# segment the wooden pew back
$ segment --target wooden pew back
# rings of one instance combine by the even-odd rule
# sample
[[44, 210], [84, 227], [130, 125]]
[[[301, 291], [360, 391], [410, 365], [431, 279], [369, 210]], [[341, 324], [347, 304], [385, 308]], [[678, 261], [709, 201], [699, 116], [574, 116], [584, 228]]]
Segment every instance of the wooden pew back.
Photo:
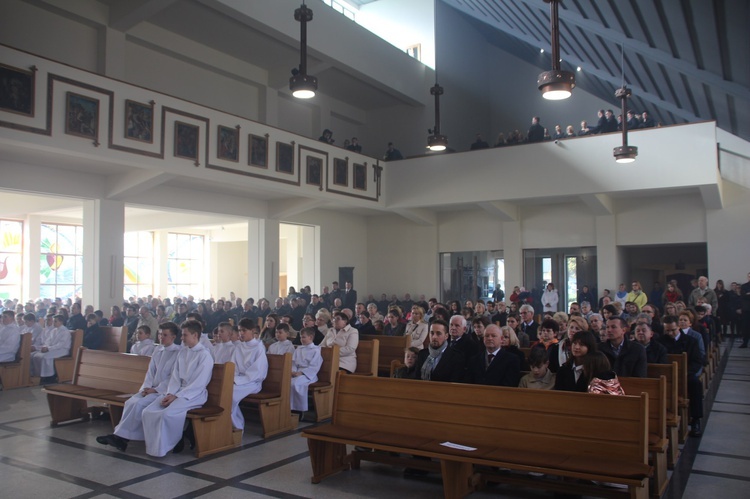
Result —
[[364, 376], [373, 376], [377, 377], [378, 372], [379, 352], [379, 339], [373, 340], [360, 340], [356, 350], [357, 358], [357, 364], [356, 371], [352, 374]]
[[4, 390], [31, 386], [30, 377], [30, 363], [32, 339], [32, 333], [25, 333], [21, 335], [21, 340], [18, 352], [17, 352], [15, 361], [0, 364], [0, 379]]
[[666, 410], [674, 416], [678, 415], [678, 389], [677, 382], [678, 372], [677, 364], [673, 362], [669, 364], [647, 364], [647, 376], [651, 378], [665, 377], [667, 399]]
[[618, 378], [623, 389], [627, 395], [638, 395], [641, 393], [647, 393], [649, 400], [649, 433], [656, 436], [660, 439], [666, 439], [667, 384], [665, 375], [658, 378], [645, 378], [623, 377]]
[[145, 378], [151, 357], [88, 349], [79, 347], [73, 378], [73, 384], [93, 388], [106, 389], [127, 394], [134, 394], [138, 392]]
[[[396, 360], [403, 361], [404, 357], [404, 351], [411, 346], [411, 336], [395, 336], [373, 335], [360, 335], [360, 343], [364, 340], [366, 341], [377, 340], [379, 344], [378, 353], [378, 374], [382, 376], [387, 376], [390, 371], [391, 361]], [[359, 357], [360, 353], [358, 346], [357, 354]]]
[[261, 391], [256, 394], [251, 394], [245, 397], [242, 402], [243, 406], [248, 404], [257, 405], [261, 421], [264, 438], [280, 433], [292, 430], [297, 426], [298, 422], [297, 418], [291, 416], [291, 388], [292, 354], [288, 352], [282, 355], [267, 354], [268, 368], [267, 375], [263, 382]]
[[456, 384], [397, 379], [338, 375], [334, 407], [333, 424], [376, 432], [388, 431], [410, 439], [419, 438], [455, 442], [463, 445], [486, 446], [487, 442], [497, 442], [510, 451], [526, 454], [532, 449], [543, 449], [555, 455], [574, 455], [589, 459], [593, 456], [605, 456], [647, 464], [648, 442], [648, 396], [594, 396], [589, 394]]
[[689, 399], [687, 384], [687, 356], [686, 352], [681, 354], [668, 354], [667, 358], [669, 362], [675, 362], [677, 365], [678, 374], [677, 379], [678, 393], [678, 397], [686, 401]]
[[[122, 334], [123, 327], [104, 326], [100, 326], [100, 329], [104, 337], [100, 350], [112, 352], [116, 352], [125, 353], [127, 349], [127, 334]], [[152, 339], [158, 333], [156, 332], [152, 332]]]
[[332, 348], [320, 348], [323, 362], [318, 374], [318, 381], [309, 385], [308, 390], [312, 394], [316, 417], [316, 422], [322, 421], [331, 417], [333, 408], [333, 397], [339, 363], [339, 346], [335, 344]]
[[54, 365], [58, 378], [58, 382], [62, 383], [71, 381], [73, 378], [77, 353], [82, 345], [83, 341], [83, 329], [78, 329], [70, 332], [72, 336], [70, 355], [54, 359]]

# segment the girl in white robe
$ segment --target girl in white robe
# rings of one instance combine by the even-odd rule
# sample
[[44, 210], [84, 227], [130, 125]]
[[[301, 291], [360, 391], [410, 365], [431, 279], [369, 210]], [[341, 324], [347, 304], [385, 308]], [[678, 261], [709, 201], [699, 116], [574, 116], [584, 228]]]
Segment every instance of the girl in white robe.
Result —
[[214, 363], [211, 354], [200, 341], [200, 337], [202, 326], [196, 321], [188, 320], [182, 326], [182, 340], [183, 346], [180, 350], [167, 387], [166, 394], [158, 396], [142, 413], [143, 428], [147, 454], [157, 457], [163, 457], [183, 439], [183, 432], [187, 412], [192, 409], [201, 407], [206, 401], [208, 397], [207, 387], [211, 379]]
[[31, 376], [51, 377], [55, 375], [54, 359], [69, 355], [71, 346], [72, 338], [70, 331], [63, 324], [64, 320], [64, 316], [60, 315], [56, 315], [53, 320], [54, 328], [43, 332], [39, 348], [31, 354]]
[[241, 343], [235, 347], [232, 359], [235, 365], [235, 371], [231, 417], [233, 428], [243, 430], [245, 423], [244, 417], [239, 406], [242, 399], [248, 395], [260, 392], [263, 382], [267, 375], [268, 365], [265, 348], [260, 340], [253, 338], [252, 330], [240, 327], [240, 335]]
[[167, 328], [161, 330], [159, 337], [161, 342], [154, 350], [144, 382], [138, 393], [129, 398], [125, 403], [123, 414], [119, 423], [115, 428], [114, 435], [127, 440], [144, 440], [145, 438], [142, 422], [142, 413], [158, 396], [166, 394], [171, 376], [178, 354], [181, 350], [180, 346], [174, 343], [176, 336], [175, 331]]
[[293, 355], [292, 377], [291, 384], [291, 411], [297, 411], [304, 412], [308, 410], [308, 386], [318, 380], [318, 373], [322, 365], [323, 361], [319, 346], [313, 344], [314, 335], [314, 330], [311, 328], [303, 328], [300, 332], [300, 337], [301, 345], [296, 348]]

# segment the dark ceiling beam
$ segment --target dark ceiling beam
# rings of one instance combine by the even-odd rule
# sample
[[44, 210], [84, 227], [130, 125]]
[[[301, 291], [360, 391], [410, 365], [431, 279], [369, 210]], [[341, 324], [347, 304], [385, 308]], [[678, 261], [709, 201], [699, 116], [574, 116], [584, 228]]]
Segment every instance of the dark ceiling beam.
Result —
[[[643, 54], [646, 58], [706, 83], [730, 95], [746, 100], [750, 100], [750, 89], [734, 82], [724, 80], [722, 76], [700, 69], [694, 65], [676, 58], [664, 51], [651, 47], [644, 42], [628, 38], [622, 33], [616, 30], [608, 28], [597, 22], [586, 19], [582, 16], [568, 9], [561, 9], [559, 13], [560, 20], [564, 23], [570, 23], [618, 44], [624, 44], [628, 52], [635, 52]], [[544, 10], [548, 7], [542, 0], [517, 0], [515, 1], [537, 10]], [[460, 10], [466, 11], [461, 9], [456, 0], [444, 0], [447, 4], [452, 4]]]

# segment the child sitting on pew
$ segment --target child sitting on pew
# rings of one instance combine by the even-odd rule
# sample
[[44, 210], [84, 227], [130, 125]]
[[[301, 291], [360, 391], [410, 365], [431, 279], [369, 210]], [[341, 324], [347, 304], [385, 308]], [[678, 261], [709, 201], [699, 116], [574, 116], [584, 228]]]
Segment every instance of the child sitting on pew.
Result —
[[315, 330], [309, 327], [301, 329], [299, 334], [301, 345], [294, 350], [292, 362], [291, 399], [291, 410], [297, 412], [304, 412], [308, 410], [308, 386], [318, 380], [317, 376], [323, 362], [320, 347], [314, 344]]
[[549, 352], [544, 348], [532, 348], [529, 354], [529, 363], [531, 372], [520, 379], [519, 388], [525, 388], [547, 390], [552, 390], [555, 385], [555, 374], [548, 369], [549, 363]]
[[281, 323], [276, 327], [275, 332], [276, 342], [272, 343], [268, 348], [268, 354], [282, 355], [288, 352], [293, 354], [295, 350], [294, 346], [290, 340], [289, 341], [290, 327], [288, 323]]
[[246, 318], [239, 321], [240, 342], [234, 349], [231, 361], [235, 364], [235, 370], [231, 416], [233, 428], [240, 430], [244, 429], [245, 421], [239, 405], [243, 398], [261, 391], [263, 382], [268, 372], [268, 362], [264, 345], [255, 334], [257, 328], [253, 328], [253, 321]]
[[83, 346], [89, 349], [96, 350], [100, 349], [104, 339], [103, 333], [99, 327], [99, 318], [94, 314], [88, 314], [86, 317], [87, 327], [85, 328], [82, 343]]
[[[411, 347], [405, 350], [404, 359], [404, 365], [397, 368], [393, 373], [393, 378], [414, 379], [421, 379], [420, 373], [417, 369], [417, 361], [419, 350], [415, 347]], [[485, 330], [482, 327], [482, 336]]]
[[231, 361], [235, 347], [231, 340], [232, 332], [232, 325], [228, 322], [221, 322], [217, 328], [217, 332], [214, 337], [216, 341], [214, 345], [214, 362], [217, 364], [222, 364]]
[[138, 327], [136, 331], [137, 339], [136, 343], [132, 347], [130, 353], [143, 356], [152, 356], [156, 347], [155, 343], [151, 337], [152, 332], [149, 326], [145, 325]]

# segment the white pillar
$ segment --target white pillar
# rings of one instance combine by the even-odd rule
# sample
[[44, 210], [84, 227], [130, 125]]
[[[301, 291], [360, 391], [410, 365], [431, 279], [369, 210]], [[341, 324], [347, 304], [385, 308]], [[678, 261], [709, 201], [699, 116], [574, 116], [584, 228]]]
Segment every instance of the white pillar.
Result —
[[28, 215], [24, 222], [23, 255], [23, 280], [22, 284], [23, 288], [24, 300], [35, 299], [40, 297], [40, 276], [41, 254], [41, 217], [37, 215]]
[[154, 243], [154, 283], [154, 294], [163, 298], [168, 297], [172, 298], [169, 292], [167, 272], [168, 256], [168, 232], [164, 230], [160, 230], [153, 233]]
[[83, 303], [105, 311], [114, 305], [121, 305], [123, 298], [124, 224], [124, 202], [101, 199], [84, 201], [83, 206], [84, 247], [83, 258]]
[[502, 222], [503, 238], [503, 251], [505, 266], [505, 282], [506, 302], [512, 292], [514, 285], [523, 286], [523, 249], [521, 225], [520, 221]]
[[618, 283], [622, 281], [625, 277], [620, 275], [620, 253], [617, 248], [616, 228], [616, 216], [613, 215], [595, 216], [595, 225], [597, 256], [597, 286], [600, 295], [604, 289], [610, 289], [613, 295], [617, 291]]
[[279, 296], [279, 224], [278, 220], [262, 219], [253, 219], [248, 221], [248, 285], [249, 297], [253, 297], [257, 301], [261, 298], [267, 298], [273, 303], [274, 299]]

